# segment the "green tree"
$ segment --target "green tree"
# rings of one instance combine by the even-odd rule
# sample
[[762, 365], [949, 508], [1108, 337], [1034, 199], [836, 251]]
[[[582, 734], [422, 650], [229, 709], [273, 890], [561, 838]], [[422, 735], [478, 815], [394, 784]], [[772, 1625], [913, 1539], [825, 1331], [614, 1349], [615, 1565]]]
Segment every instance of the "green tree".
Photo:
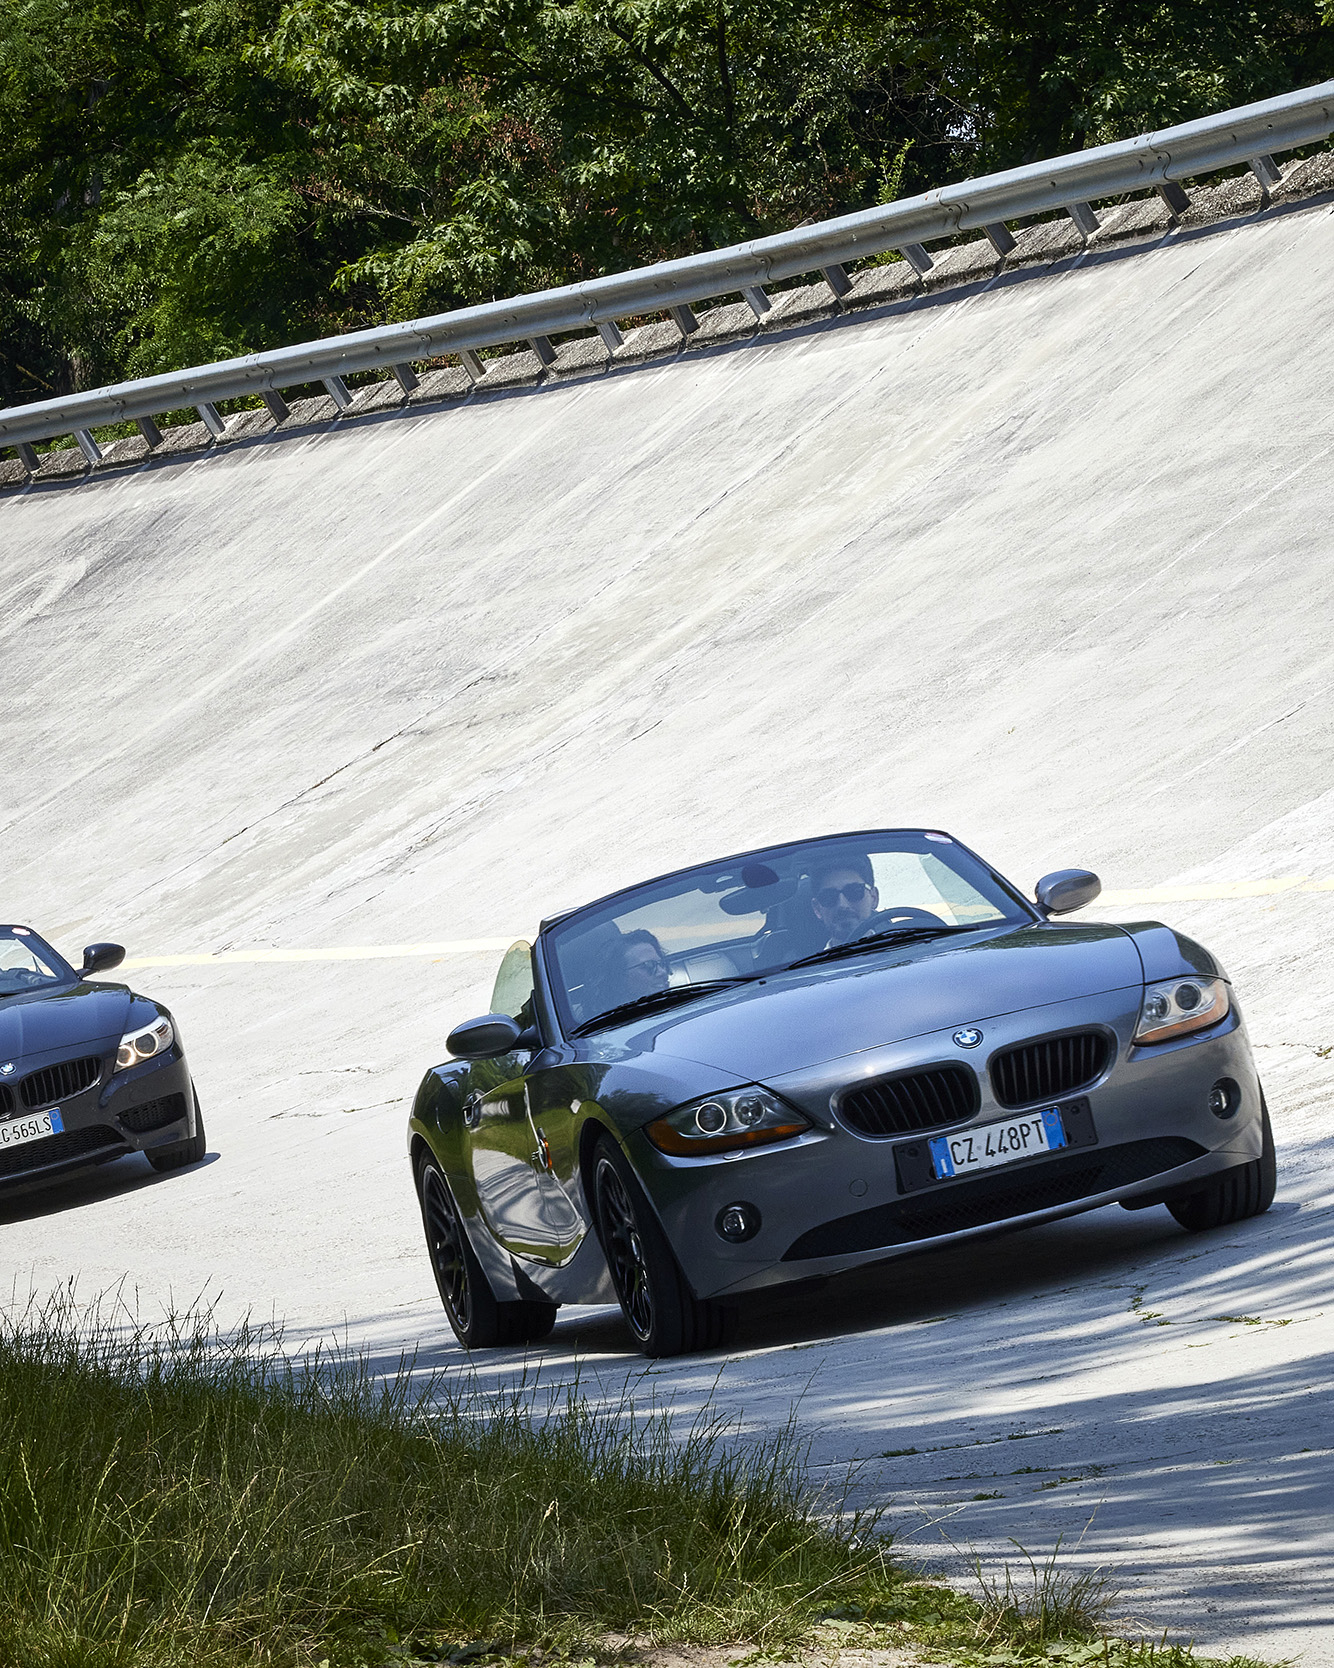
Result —
[[557, 283], [719, 245], [966, 176], [1094, 144], [1334, 75], [1333, 1], [1268, 0], [1242, 10], [1218, 0], [1023, 3], [1006, 0], [592, 0], [0, 0], [0, 398], [12, 400]]

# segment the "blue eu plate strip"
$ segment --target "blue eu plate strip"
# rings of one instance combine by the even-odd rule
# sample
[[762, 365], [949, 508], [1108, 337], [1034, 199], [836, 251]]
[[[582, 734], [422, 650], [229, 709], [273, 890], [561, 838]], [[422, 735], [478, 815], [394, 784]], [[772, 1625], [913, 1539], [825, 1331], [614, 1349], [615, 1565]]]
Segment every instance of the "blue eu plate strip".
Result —
[[1068, 1145], [1059, 1108], [1043, 1110], [1042, 1115], [1049, 1149], [1057, 1149]]
[[64, 1131], [63, 1121], [60, 1112], [58, 1108], [51, 1108], [49, 1114], [51, 1123], [52, 1133], [58, 1133]]
[[956, 1172], [950, 1151], [949, 1140], [945, 1137], [938, 1137], [930, 1140], [928, 1144], [937, 1178], [944, 1179], [953, 1176]]

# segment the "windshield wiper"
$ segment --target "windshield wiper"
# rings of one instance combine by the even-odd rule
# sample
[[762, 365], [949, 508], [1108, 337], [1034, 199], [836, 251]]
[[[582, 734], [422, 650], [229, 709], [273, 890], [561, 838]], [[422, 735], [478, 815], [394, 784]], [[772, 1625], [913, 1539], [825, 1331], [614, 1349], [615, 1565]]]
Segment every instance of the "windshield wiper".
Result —
[[787, 964], [785, 971], [825, 961], [860, 953], [865, 950], [881, 948], [887, 944], [975, 931], [982, 926], [995, 924], [989, 922], [971, 925], [907, 926], [890, 928], [855, 939], [843, 944], [831, 946]]
[[670, 1007], [684, 1001], [753, 980], [762, 975], [735, 975], [686, 985], [674, 986], [620, 1003], [573, 1028], [568, 1034], [572, 1037], [581, 1037], [632, 1015], [643, 1014]]

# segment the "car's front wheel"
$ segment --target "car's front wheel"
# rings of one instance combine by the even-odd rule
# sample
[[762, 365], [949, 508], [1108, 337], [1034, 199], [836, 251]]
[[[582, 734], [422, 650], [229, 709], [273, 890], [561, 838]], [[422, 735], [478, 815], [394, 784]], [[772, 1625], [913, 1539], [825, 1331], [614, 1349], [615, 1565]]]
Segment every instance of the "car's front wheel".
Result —
[[207, 1151], [207, 1139], [204, 1122], [196, 1093], [194, 1093], [195, 1135], [185, 1140], [155, 1149], [147, 1149], [145, 1155], [153, 1169], [160, 1173], [168, 1173], [202, 1161]]
[[557, 1305], [536, 1301], [498, 1301], [471, 1246], [447, 1181], [434, 1157], [428, 1157], [419, 1164], [417, 1182], [429, 1258], [445, 1314], [460, 1344], [468, 1350], [539, 1341], [550, 1333], [555, 1322]]
[[627, 1160], [609, 1137], [600, 1136], [593, 1152], [593, 1188], [599, 1235], [622, 1311], [638, 1346], [647, 1356], [665, 1356], [714, 1347], [727, 1342], [734, 1330], [735, 1310], [695, 1298]]
[[1231, 1224], [1261, 1214], [1269, 1209], [1276, 1191], [1276, 1155], [1269, 1115], [1262, 1093], [1262, 1154], [1258, 1159], [1232, 1168], [1213, 1179], [1201, 1191], [1168, 1202], [1168, 1209], [1179, 1224], [1190, 1231], [1197, 1232]]

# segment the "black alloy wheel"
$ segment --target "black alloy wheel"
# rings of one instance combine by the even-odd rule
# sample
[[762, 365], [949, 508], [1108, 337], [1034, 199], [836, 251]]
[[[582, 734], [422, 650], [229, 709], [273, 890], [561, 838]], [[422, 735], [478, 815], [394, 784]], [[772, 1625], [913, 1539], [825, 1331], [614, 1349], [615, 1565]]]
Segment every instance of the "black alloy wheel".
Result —
[[600, 1136], [593, 1152], [593, 1191], [599, 1236], [622, 1310], [639, 1349], [656, 1358], [725, 1344], [735, 1330], [736, 1310], [694, 1297], [630, 1165], [609, 1136]]
[[609, 1269], [628, 1324], [642, 1348], [654, 1335], [654, 1300], [651, 1276], [646, 1265], [643, 1235], [624, 1183], [609, 1159], [604, 1157], [598, 1167], [598, 1203]]
[[145, 1155], [153, 1169], [159, 1173], [168, 1173], [201, 1162], [207, 1153], [207, 1136], [197, 1094], [192, 1087], [195, 1122], [195, 1135], [185, 1140], [155, 1149], [146, 1149]]
[[433, 1163], [427, 1163], [422, 1169], [420, 1180], [420, 1200], [429, 1257], [441, 1300], [451, 1325], [460, 1341], [466, 1344], [473, 1317], [472, 1286], [467, 1265], [463, 1232], [453, 1201], [441, 1172]]
[[1260, 1158], [1232, 1168], [1213, 1178], [1200, 1191], [1168, 1202], [1168, 1209], [1177, 1222], [1189, 1231], [1198, 1232], [1230, 1224], [1262, 1214], [1270, 1208], [1276, 1192], [1276, 1155], [1270, 1119], [1262, 1092], [1261, 1097], [1262, 1134], [1262, 1153]]
[[418, 1189], [429, 1259], [447, 1319], [460, 1344], [467, 1350], [538, 1341], [551, 1333], [558, 1305], [538, 1300], [498, 1301], [472, 1248], [450, 1187], [434, 1156], [427, 1156], [418, 1167]]

